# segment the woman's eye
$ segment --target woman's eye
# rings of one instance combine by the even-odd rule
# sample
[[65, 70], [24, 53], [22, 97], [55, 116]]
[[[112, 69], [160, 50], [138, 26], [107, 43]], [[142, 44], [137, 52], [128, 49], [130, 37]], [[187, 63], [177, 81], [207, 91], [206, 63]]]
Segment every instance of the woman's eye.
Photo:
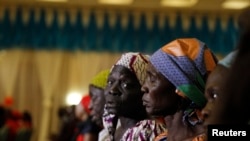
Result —
[[112, 85], [112, 81], [108, 81], [107, 83], [109, 86]]
[[128, 84], [126, 83], [122, 83], [122, 87], [125, 88], [127, 88]]
[[149, 78], [151, 83], [152, 81], [152, 83], [156, 81], [156, 78], [154, 76], [150, 76]]
[[218, 96], [217, 93], [213, 93], [213, 97], [215, 100]]
[[210, 91], [210, 98], [215, 99], [219, 98], [218, 97], [218, 96], [217, 92], [212, 91], [211, 93]]

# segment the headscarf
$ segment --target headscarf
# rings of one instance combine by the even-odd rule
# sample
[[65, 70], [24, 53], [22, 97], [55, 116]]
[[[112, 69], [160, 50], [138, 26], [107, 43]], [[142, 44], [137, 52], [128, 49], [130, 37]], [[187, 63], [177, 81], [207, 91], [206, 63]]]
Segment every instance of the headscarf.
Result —
[[85, 95], [84, 95], [81, 100], [79, 104], [81, 104], [84, 109], [89, 116], [90, 113], [90, 109], [88, 108], [90, 103], [90, 99], [91, 99], [89, 94]]
[[238, 51], [236, 50], [231, 52], [227, 55], [223, 58], [223, 59], [218, 62], [218, 64], [222, 65], [227, 68], [230, 68], [235, 59], [236, 56]]
[[148, 55], [144, 55], [140, 53], [134, 52], [130, 52], [122, 54], [121, 58], [119, 59], [111, 69], [111, 71], [112, 71], [115, 65], [121, 65], [127, 68], [135, 74], [141, 85], [144, 83], [146, 75], [146, 70], [149, 58], [149, 56]]
[[204, 107], [206, 103], [206, 99], [204, 95], [205, 84], [207, 76], [215, 67], [217, 63], [217, 60], [215, 56], [207, 46], [202, 42], [195, 38], [184, 38], [182, 39], [177, 39], [167, 44], [158, 50], [151, 56], [150, 60], [153, 66], [165, 76], [183, 95], [183, 97], [186, 97], [200, 107]]
[[104, 70], [100, 72], [95, 76], [93, 77], [90, 83], [92, 85], [99, 88], [104, 89], [106, 87], [107, 81], [108, 76], [110, 71], [109, 69], [105, 70]]

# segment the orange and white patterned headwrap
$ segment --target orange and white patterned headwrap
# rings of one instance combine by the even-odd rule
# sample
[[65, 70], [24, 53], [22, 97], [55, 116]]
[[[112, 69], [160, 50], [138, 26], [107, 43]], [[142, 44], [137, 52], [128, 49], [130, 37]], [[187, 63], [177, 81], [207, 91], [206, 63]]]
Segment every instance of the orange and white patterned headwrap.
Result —
[[[121, 58], [117, 61], [115, 65], [120, 65], [125, 67], [132, 71], [135, 74], [141, 85], [144, 83], [146, 76], [146, 70], [149, 58], [149, 56], [148, 55], [144, 55], [140, 53], [134, 52], [130, 52], [122, 54]], [[111, 70], [111, 72], [113, 68], [112, 66]]]

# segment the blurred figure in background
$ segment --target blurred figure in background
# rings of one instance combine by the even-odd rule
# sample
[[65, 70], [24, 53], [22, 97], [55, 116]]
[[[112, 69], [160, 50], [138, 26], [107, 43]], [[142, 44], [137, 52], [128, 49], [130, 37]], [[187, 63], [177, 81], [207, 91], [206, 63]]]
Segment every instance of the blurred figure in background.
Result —
[[29, 112], [25, 110], [22, 114], [22, 126], [28, 128], [32, 129], [32, 117], [30, 113], [31, 112]]
[[4, 126], [5, 120], [5, 108], [2, 106], [0, 106], [0, 128]]
[[73, 139], [72, 141], [97, 141], [98, 139], [98, 134], [101, 129], [96, 123], [91, 120], [89, 105], [90, 103], [90, 99], [91, 99], [89, 95], [88, 94], [84, 96], [83, 96], [79, 104], [77, 106], [76, 104], [75, 113], [76, 117], [78, 120], [78, 122]]
[[61, 126], [59, 132], [59, 133], [55, 140], [58, 141], [71, 141], [71, 138], [72, 140], [74, 133], [75, 128], [76, 130], [77, 120], [75, 116], [75, 107], [76, 107], [75, 105], [71, 105], [71, 106], [64, 107], [60, 107], [58, 111], [58, 116], [61, 122]]
[[25, 111], [27, 110], [23, 111], [21, 116], [20, 123], [19, 121], [20, 126], [17, 131], [16, 136], [16, 137], [15, 141], [30, 141], [32, 136], [33, 131], [32, 122], [32, 118], [31, 114], [27, 111]]

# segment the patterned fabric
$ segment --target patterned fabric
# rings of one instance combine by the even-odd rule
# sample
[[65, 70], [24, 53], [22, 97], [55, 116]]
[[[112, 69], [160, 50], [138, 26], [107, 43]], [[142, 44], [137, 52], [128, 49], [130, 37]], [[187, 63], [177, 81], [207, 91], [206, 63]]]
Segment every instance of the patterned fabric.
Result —
[[[205, 134], [202, 134], [198, 135], [191, 139], [191, 141], [206, 141], [207, 137], [207, 135]], [[165, 133], [162, 133], [153, 140], [155, 141], [167, 141], [167, 138], [168, 132], [163, 132]]]
[[158, 135], [154, 140], [155, 141], [166, 141], [167, 139], [168, 132], [166, 132], [168, 131], [164, 132]]
[[136, 127], [129, 128], [124, 134], [121, 140], [122, 141], [152, 141], [161, 133], [166, 131], [166, 126], [163, 121], [160, 122], [156, 120], [144, 120], [139, 122], [134, 126]]
[[206, 104], [206, 100], [203, 93], [205, 88], [205, 83], [207, 75], [215, 68], [217, 61], [214, 54], [210, 50], [205, 44], [197, 39], [193, 38], [179, 39], [175, 40], [164, 46], [153, 54], [150, 59], [151, 62], [155, 68], [159, 71], [171, 82], [175, 85], [177, 89], [196, 104], [201, 107], [202, 107]]
[[95, 76], [93, 77], [90, 83], [90, 84], [95, 86], [96, 87], [104, 89], [106, 87], [108, 75], [109, 75], [110, 70], [104, 70], [100, 72]]
[[222, 65], [227, 68], [230, 68], [233, 62], [234, 61], [238, 51], [232, 51], [232, 52], [228, 54], [228, 55], [218, 62], [218, 64]]
[[[129, 52], [122, 55], [120, 59], [117, 61], [115, 65], [121, 65], [129, 69], [134, 73], [136, 74], [137, 78], [142, 86], [142, 83], [143, 85], [146, 76], [146, 72], [145, 70], [147, 66], [149, 58], [149, 56], [147, 55], [143, 55], [140, 53], [133, 52]], [[111, 70], [111, 72], [113, 68], [112, 66]]]
[[[104, 128], [103, 129], [103, 130], [99, 132], [98, 139], [98, 141], [113, 141], [114, 135], [114, 133], [110, 133], [109, 131], [111, 130], [107, 130], [108, 127]], [[119, 119], [118, 119], [116, 127], [116, 130], [121, 127], [121, 123], [120, 123]], [[112, 125], [109, 127], [114, 127]]]
[[118, 124], [118, 118], [117, 116], [113, 114], [109, 114], [106, 109], [106, 104], [104, 108], [103, 120], [104, 130], [106, 130], [106, 133], [108, 133], [108, 137], [105, 137], [106, 135], [104, 136], [103, 134], [102, 140], [104, 141], [103, 139], [105, 138], [105, 141], [109, 141], [113, 141], [115, 133], [115, 131], [118, 127], [119, 128], [117, 124]]

